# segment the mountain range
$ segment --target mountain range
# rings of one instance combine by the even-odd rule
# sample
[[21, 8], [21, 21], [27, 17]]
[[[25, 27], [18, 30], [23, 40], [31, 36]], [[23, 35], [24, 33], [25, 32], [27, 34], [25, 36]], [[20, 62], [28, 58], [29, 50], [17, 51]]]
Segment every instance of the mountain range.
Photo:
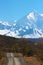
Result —
[[23, 38], [21, 37], [26, 38], [43, 38], [43, 14], [40, 14], [34, 11], [33, 11], [29, 13], [22, 18], [17, 21], [13, 22], [15, 23], [11, 25], [10, 23], [6, 22], [4, 22], [0, 21], [0, 35], [11, 36], [12, 37], [19, 38]]

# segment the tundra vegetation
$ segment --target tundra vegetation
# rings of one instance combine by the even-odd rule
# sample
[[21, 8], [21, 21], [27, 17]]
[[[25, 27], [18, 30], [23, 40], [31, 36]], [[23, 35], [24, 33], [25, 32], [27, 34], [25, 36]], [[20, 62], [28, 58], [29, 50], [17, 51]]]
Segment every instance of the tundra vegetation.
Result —
[[23, 38], [19, 39], [7, 36], [4, 36], [0, 35], [0, 60], [4, 58], [5, 61], [6, 52], [11, 52], [16, 53], [14, 52], [19, 53], [20, 53], [24, 56], [22, 57], [26, 56], [27, 57], [34, 56], [38, 57], [36, 58], [40, 60], [43, 62], [43, 38], [40, 39], [39, 42], [33, 42]]

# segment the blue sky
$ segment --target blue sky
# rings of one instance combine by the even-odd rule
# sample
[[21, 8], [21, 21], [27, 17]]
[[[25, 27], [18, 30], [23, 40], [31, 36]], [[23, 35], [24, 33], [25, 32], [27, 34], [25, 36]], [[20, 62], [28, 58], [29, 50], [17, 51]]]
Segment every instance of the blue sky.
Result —
[[8, 21], [17, 20], [21, 18], [26, 15], [26, 14], [31, 12], [31, 11], [35, 10], [39, 13], [43, 13], [43, 0], [0, 0], [0, 20], [4, 21]]

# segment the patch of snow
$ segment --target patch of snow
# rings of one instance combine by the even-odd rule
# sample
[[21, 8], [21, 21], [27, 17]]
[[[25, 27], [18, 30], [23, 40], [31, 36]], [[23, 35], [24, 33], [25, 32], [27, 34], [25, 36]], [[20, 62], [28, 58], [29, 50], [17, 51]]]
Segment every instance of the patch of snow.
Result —
[[21, 28], [18, 30], [21, 31], [23, 29]]
[[35, 35], [31, 34], [29, 35], [24, 35], [23, 38], [39, 38], [42, 37], [38, 34]]
[[1, 24], [3, 22], [1, 21], [0, 21]]
[[23, 29], [24, 32], [27, 32], [25, 31], [27, 30]]
[[42, 34], [42, 30], [40, 29], [35, 28], [36, 32], [37, 33]]
[[35, 12], [32, 12], [28, 15], [27, 16], [28, 19], [32, 19], [35, 20], [36, 19], [34, 13]]
[[10, 26], [11, 25], [7, 22], [3, 22], [2, 24], [6, 26]]
[[43, 14], [39, 14], [42, 16], [43, 16]]
[[31, 27], [31, 23], [27, 23], [28, 26]]
[[15, 33], [10, 31], [11, 32], [6, 35], [8, 36], [15, 37], [17, 35]]
[[28, 25], [27, 27], [26, 25], [26, 29], [29, 29]]
[[15, 34], [18, 35], [19, 33], [18, 29], [17, 31], [16, 29]]
[[11, 31], [5, 35], [8, 35], [6, 36], [17, 37], [19, 33], [17, 29], [16, 32], [14, 31], [15, 32]]
[[12, 24], [15, 26], [16, 26], [16, 23]]
[[2, 30], [0, 30], [0, 34], [3, 35], [8, 33], [10, 31], [6, 29]]

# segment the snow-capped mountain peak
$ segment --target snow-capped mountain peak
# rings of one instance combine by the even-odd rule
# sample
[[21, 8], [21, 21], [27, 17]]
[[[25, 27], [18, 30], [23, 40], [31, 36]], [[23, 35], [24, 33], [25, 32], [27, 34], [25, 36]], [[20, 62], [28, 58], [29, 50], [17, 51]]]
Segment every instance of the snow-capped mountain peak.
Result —
[[7, 22], [3, 22], [2, 24], [6, 26], [10, 26], [11, 25]]
[[0, 21], [0, 24], [7, 26], [11, 26], [10, 25], [8, 22], [4, 22]]
[[38, 14], [37, 12], [33, 11], [32, 12], [28, 14], [19, 20], [14, 22], [14, 24], [12, 25], [7, 22], [4, 22], [0, 21], [0, 33], [1, 35], [5, 35], [15, 37], [21, 38], [19, 37], [30, 38], [36, 38], [43, 37], [43, 14]]
[[37, 13], [34, 11], [33, 11], [27, 15], [27, 18], [35, 21], [37, 17]]

